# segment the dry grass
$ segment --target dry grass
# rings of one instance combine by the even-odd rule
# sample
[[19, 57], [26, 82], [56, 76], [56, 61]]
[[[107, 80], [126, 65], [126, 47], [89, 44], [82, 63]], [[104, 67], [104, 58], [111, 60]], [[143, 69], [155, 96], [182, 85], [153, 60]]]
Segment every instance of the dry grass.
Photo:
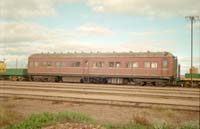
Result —
[[137, 114], [133, 116], [133, 122], [140, 125], [144, 125], [147, 126], [151, 124], [149, 119], [146, 119], [148, 118], [144, 115], [139, 115]]
[[1, 102], [0, 103], [0, 128], [1, 128], [7, 125], [10, 125], [19, 121], [23, 118], [22, 117], [20, 114], [13, 110], [14, 109], [14, 105], [12, 104], [8, 104], [7, 102], [3, 101]]

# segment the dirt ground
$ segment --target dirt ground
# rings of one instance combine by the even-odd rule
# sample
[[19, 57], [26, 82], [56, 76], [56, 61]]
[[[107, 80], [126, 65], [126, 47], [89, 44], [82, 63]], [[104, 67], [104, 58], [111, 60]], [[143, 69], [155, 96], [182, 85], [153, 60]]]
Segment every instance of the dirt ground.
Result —
[[159, 108], [159, 107], [151, 109], [143, 108], [124, 107], [114, 106], [103, 105], [83, 104], [77, 104], [65, 102], [52, 101], [32, 100], [23, 99], [9, 98], [0, 98], [0, 104], [3, 103], [7, 103], [11, 105], [12, 105], [13, 110], [19, 113], [24, 118], [34, 113], [51, 112], [56, 112], [67, 111], [83, 113], [89, 115], [97, 121], [100, 122], [120, 123], [121, 124], [126, 123], [132, 121], [135, 117], [140, 116], [144, 117], [152, 122], [155, 121], [163, 121], [167, 122], [171, 124], [177, 124], [190, 121], [199, 121], [199, 112], [185, 111], [181, 111]]

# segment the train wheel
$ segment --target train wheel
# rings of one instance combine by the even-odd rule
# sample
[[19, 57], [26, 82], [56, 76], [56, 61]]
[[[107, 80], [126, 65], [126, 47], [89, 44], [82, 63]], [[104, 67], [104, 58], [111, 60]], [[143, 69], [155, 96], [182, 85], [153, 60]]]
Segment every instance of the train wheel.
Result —
[[80, 83], [84, 83], [84, 79], [81, 78], [80, 81]]
[[158, 86], [159, 85], [155, 82], [152, 82], [153, 87], [154, 86]]

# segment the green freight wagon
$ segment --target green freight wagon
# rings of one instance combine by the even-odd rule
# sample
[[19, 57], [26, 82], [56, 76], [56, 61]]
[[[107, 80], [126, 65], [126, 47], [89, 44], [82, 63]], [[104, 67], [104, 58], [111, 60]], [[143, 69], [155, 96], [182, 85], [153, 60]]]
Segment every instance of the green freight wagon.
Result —
[[6, 72], [4, 73], [0, 73], [0, 79], [6, 80], [21, 81], [27, 78], [27, 69], [19, 68], [21, 69], [16, 69], [12, 68], [14, 69], [6, 69]]
[[[185, 87], [190, 87], [191, 85], [191, 74], [190, 73], [186, 73], [184, 77], [183, 76], [179, 82], [182, 84], [180, 85], [183, 85]], [[194, 87], [200, 87], [200, 74], [199, 73], [197, 74], [192, 74], [193, 86]]]
[[[200, 79], [200, 74], [192, 74], [192, 78], [196, 79]], [[187, 73], [185, 74], [185, 78], [191, 78], [191, 74]]]

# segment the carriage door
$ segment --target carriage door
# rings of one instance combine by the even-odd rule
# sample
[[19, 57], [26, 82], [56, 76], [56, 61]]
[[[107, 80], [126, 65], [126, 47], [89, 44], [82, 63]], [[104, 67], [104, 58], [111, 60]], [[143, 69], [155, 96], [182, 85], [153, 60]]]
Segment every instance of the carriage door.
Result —
[[83, 76], [85, 77], [89, 76], [89, 63], [87, 59], [84, 60], [83, 71]]

